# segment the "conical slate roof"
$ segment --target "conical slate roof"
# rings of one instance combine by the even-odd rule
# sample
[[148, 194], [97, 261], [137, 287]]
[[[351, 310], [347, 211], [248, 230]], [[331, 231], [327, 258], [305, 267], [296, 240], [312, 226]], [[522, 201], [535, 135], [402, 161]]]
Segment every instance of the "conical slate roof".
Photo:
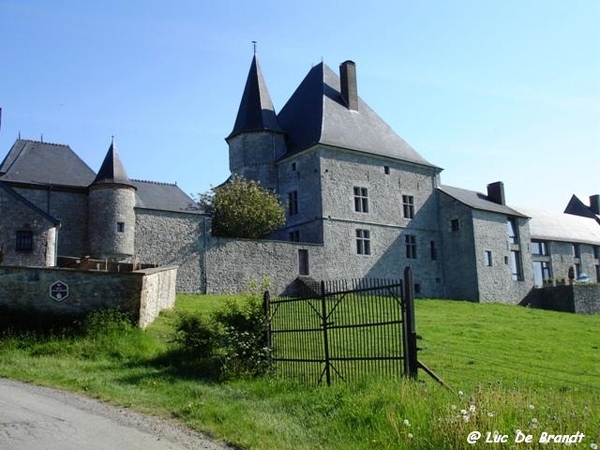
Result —
[[254, 55], [240, 104], [236, 120], [232, 131], [227, 139], [244, 132], [267, 131], [282, 132], [260, 67], [256, 55]]
[[357, 110], [350, 110], [341, 96], [340, 79], [325, 63], [320, 63], [312, 68], [278, 115], [279, 123], [286, 132], [288, 139], [288, 155], [302, 151], [319, 143], [412, 162], [432, 167], [436, 167], [421, 156], [388, 125], [359, 97]]
[[134, 187], [130, 180], [118, 155], [115, 144], [113, 139], [103, 162], [92, 185], [108, 183], [112, 184], [114, 183], [128, 185]]

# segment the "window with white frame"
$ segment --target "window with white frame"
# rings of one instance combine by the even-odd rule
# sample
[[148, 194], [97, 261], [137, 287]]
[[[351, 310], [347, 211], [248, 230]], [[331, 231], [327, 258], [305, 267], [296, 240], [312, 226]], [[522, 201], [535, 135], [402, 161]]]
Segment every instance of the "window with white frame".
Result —
[[370, 234], [369, 230], [363, 229], [356, 229], [356, 246], [357, 254], [362, 255], [371, 255], [370, 240]]
[[354, 206], [356, 212], [367, 213], [369, 212], [368, 197], [368, 189], [365, 187], [358, 187], [354, 186]]

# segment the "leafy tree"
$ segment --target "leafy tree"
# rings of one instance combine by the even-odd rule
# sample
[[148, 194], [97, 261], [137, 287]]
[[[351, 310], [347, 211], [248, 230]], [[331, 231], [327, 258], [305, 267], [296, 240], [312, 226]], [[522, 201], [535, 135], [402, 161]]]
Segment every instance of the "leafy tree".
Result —
[[261, 186], [259, 182], [252, 180], [247, 180], [241, 176], [234, 174], [225, 184], [199, 196], [198, 203], [207, 213], [213, 215], [212, 226], [212, 232], [213, 236], [258, 239], [264, 237], [285, 223], [285, 210], [278, 197], [275, 193]]

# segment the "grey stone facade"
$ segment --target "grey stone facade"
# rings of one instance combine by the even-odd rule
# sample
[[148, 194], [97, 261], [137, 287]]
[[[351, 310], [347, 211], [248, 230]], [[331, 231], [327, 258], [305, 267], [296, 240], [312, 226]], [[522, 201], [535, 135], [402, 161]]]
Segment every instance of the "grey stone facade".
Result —
[[139, 260], [158, 265], [178, 265], [177, 292], [204, 292], [203, 281], [202, 259], [204, 255], [202, 250], [206, 236], [206, 216], [195, 214], [184, 214], [167, 211], [160, 211], [135, 208], [135, 246], [134, 253]]
[[[46, 313], [59, 316], [80, 316], [101, 308], [118, 308], [131, 314], [143, 329], [156, 318], [161, 310], [174, 307], [175, 298], [175, 280], [177, 276], [177, 268], [172, 266], [126, 273], [114, 273], [54, 268], [33, 268], [2, 266], [0, 270], [0, 308], [10, 311]], [[58, 282], [67, 286], [68, 291], [64, 298], [56, 298], [51, 296], [53, 285]]]

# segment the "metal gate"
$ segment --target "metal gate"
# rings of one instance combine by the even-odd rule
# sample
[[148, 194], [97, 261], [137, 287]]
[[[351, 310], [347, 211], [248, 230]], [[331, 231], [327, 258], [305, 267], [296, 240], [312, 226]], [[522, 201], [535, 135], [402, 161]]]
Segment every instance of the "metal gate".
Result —
[[[265, 307], [268, 319], [267, 341], [272, 350], [272, 362], [276, 374], [288, 378], [329, 385], [336, 379], [348, 381], [373, 376], [387, 377], [416, 376], [416, 340], [410, 339], [411, 331], [406, 325], [414, 324], [411, 289], [402, 289], [412, 283], [412, 275], [407, 285], [406, 272], [404, 282], [377, 279], [319, 282], [299, 296], [283, 296], [272, 299], [265, 293]], [[414, 340], [414, 351], [410, 344]]]

